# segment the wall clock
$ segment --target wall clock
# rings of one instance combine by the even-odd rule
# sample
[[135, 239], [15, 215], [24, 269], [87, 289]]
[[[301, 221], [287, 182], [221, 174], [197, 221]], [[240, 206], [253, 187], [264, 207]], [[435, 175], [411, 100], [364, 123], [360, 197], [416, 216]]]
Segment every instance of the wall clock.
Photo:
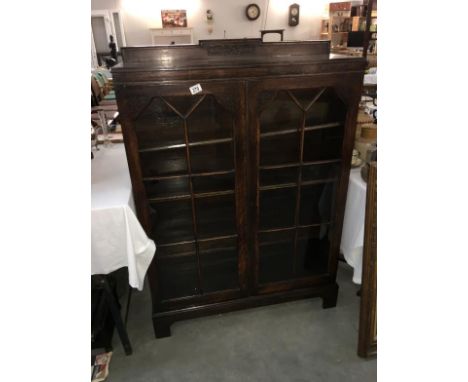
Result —
[[253, 3], [251, 4], [249, 4], [246, 8], [246, 15], [248, 19], [252, 21], [258, 19], [258, 18], [260, 15], [260, 9], [258, 5]]
[[297, 4], [291, 4], [289, 8], [289, 26], [297, 26], [299, 22], [299, 5]]

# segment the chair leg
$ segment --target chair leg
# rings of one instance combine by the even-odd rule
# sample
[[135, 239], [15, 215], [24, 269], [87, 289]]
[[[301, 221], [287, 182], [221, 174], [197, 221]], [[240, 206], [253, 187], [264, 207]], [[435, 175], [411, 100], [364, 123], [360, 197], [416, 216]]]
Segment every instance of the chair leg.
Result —
[[118, 306], [118, 303], [108, 283], [106, 278], [102, 278], [101, 282], [104, 289], [110, 310], [112, 316], [126, 355], [132, 355], [132, 349], [125, 326], [122, 320]]
[[126, 326], [128, 321], [129, 307], [131, 302], [132, 292], [133, 292], [133, 288], [129, 285], [128, 289], [128, 293], [126, 309], [125, 316], [125, 324]]

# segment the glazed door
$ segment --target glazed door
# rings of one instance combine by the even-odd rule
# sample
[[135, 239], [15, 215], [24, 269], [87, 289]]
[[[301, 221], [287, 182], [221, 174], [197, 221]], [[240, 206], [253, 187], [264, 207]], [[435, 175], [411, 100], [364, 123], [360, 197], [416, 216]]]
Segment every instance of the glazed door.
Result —
[[254, 288], [257, 293], [265, 293], [312, 285], [334, 277], [344, 204], [347, 185], [340, 181], [349, 175], [349, 165], [344, 164], [351, 153], [348, 147], [355, 133], [352, 124], [345, 128], [350, 117], [345, 102], [339, 96], [340, 91], [325, 77], [321, 79], [286, 79], [274, 81], [268, 80], [251, 84], [248, 92], [251, 105], [249, 116], [251, 152], [254, 163], [254, 169], [251, 175], [252, 193], [251, 198], [253, 229], [253, 270]]
[[125, 92], [125, 103], [119, 106], [123, 112], [123, 123], [132, 127], [126, 137], [126, 145], [137, 145], [139, 174], [142, 193], [147, 204], [140, 209], [145, 216], [140, 220], [147, 222], [147, 230], [157, 245], [155, 259], [150, 269], [150, 279], [154, 305], [169, 308], [186, 305], [188, 301], [199, 302], [228, 299], [236, 297], [246, 290], [245, 261], [246, 257], [244, 209], [245, 205], [245, 124], [244, 89], [239, 82], [210, 83], [204, 82], [200, 83], [202, 91], [194, 95], [188, 91], [193, 82], [166, 86], [127, 86], [120, 91]]

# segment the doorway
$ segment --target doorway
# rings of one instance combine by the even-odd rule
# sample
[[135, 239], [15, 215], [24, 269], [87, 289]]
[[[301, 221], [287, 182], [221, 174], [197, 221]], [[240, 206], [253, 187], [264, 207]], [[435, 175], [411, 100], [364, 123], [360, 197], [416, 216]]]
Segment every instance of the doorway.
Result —
[[110, 50], [109, 45], [110, 41], [110, 37], [112, 34], [117, 50], [117, 55], [120, 55], [120, 48], [126, 46], [126, 42], [123, 24], [122, 16], [119, 10], [92, 10], [91, 15], [92, 48], [92, 66], [99, 65], [103, 65], [105, 57], [110, 55]]

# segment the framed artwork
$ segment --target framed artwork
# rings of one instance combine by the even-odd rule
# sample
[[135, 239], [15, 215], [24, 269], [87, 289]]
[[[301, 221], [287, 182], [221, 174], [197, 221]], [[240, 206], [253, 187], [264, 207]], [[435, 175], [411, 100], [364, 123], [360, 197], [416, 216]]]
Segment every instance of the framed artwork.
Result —
[[162, 10], [161, 13], [162, 20], [162, 24], [163, 28], [183, 27], [187, 27], [187, 19], [186, 10]]
[[329, 25], [329, 21], [327, 20], [322, 20], [321, 31], [321, 33], [328, 33]]

